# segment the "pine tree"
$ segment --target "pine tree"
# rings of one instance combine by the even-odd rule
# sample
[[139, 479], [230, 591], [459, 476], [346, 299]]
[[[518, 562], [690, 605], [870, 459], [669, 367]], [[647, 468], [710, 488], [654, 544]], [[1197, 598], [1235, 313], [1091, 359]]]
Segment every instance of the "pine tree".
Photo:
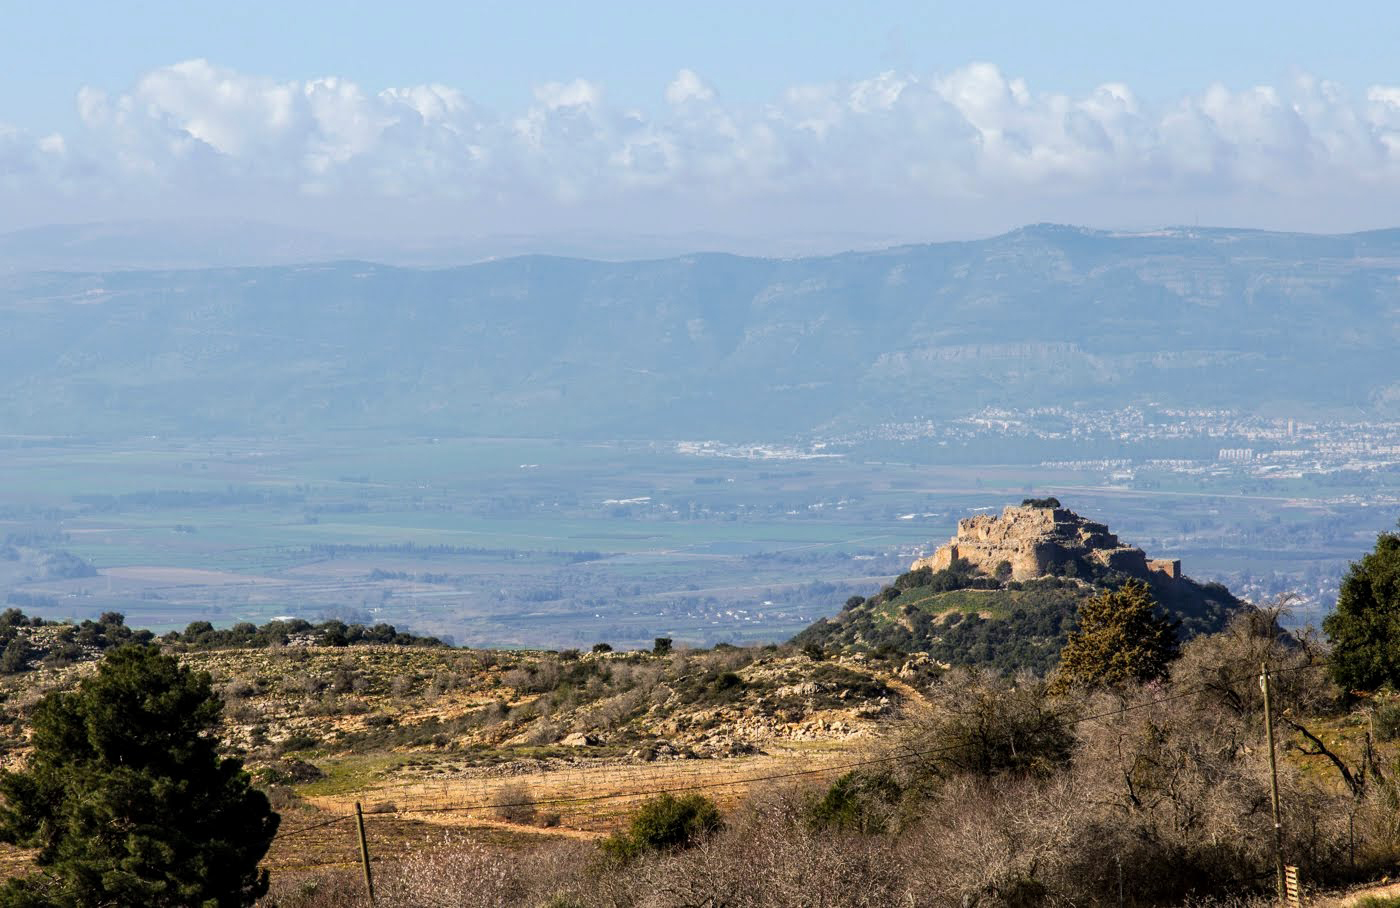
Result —
[[1073, 684], [1108, 685], [1155, 680], [1166, 676], [1169, 662], [1178, 654], [1177, 623], [1159, 614], [1147, 584], [1137, 580], [1129, 580], [1116, 590], [1102, 592], [1084, 601], [1078, 608], [1078, 630], [1070, 634], [1060, 656], [1057, 683], [1061, 687]]
[[1352, 565], [1342, 581], [1335, 610], [1323, 621], [1323, 628], [1333, 645], [1329, 666], [1334, 679], [1345, 690], [1371, 691], [1387, 683], [1400, 687], [1400, 535], [1385, 532], [1379, 536], [1374, 551]]
[[267, 872], [258, 868], [280, 821], [237, 759], [220, 756], [214, 731], [223, 709], [206, 674], [192, 672], [153, 646], [126, 646], [109, 652], [95, 675], [83, 681], [75, 692], [50, 692], [36, 707], [32, 728], [32, 752], [23, 771], [0, 771], [0, 841], [38, 849], [39, 874], [7, 882], [0, 892], [2, 905], [247, 906], [267, 890]]

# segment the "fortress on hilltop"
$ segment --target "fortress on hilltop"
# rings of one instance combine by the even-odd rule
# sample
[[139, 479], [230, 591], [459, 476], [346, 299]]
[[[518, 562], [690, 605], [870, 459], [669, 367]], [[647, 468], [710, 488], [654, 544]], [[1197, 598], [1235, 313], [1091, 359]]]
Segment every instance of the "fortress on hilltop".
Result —
[[999, 517], [986, 515], [960, 519], [956, 535], [932, 555], [915, 561], [910, 570], [927, 567], [936, 572], [950, 567], [955, 560], [967, 561], [979, 573], [1004, 579], [1025, 580], [1059, 572], [1067, 563], [1095, 563], [1111, 570], [1146, 579], [1154, 573], [1170, 580], [1181, 580], [1181, 563], [1174, 559], [1148, 559], [1142, 549], [1124, 544], [1103, 524], [1084, 519], [1052, 499], [1028, 500], [1020, 506], [1007, 506]]

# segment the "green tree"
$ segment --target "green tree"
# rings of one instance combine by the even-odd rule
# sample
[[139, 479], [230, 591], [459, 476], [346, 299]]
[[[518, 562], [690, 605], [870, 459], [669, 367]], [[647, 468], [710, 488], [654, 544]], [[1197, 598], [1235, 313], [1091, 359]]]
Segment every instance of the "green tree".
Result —
[[1334, 680], [1345, 690], [1373, 690], [1385, 684], [1400, 686], [1400, 534], [1384, 533], [1379, 536], [1374, 551], [1352, 565], [1342, 581], [1335, 610], [1323, 621], [1323, 628], [1333, 644], [1329, 666]]
[[267, 873], [258, 868], [280, 821], [236, 758], [221, 757], [214, 731], [223, 709], [207, 674], [192, 672], [151, 645], [116, 648], [74, 692], [51, 692], [36, 706], [32, 726], [32, 752], [23, 771], [0, 771], [0, 841], [37, 849], [38, 874], [9, 881], [0, 890], [0, 904], [22, 906], [247, 906], [267, 890]]
[[1167, 676], [1169, 663], [1178, 655], [1177, 622], [1160, 615], [1147, 585], [1139, 580], [1129, 580], [1116, 590], [1104, 591], [1084, 601], [1078, 608], [1079, 630], [1070, 633], [1060, 656], [1057, 683], [1061, 687], [1071, 684], [1106, 685], [1156, 680]]

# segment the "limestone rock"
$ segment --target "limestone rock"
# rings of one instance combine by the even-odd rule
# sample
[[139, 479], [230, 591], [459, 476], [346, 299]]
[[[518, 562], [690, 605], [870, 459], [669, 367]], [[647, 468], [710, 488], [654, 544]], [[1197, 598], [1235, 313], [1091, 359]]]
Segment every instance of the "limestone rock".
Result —
[[576, 732], [568, 735], [559, 743], [563, 746], [572, 747], [583, 747], [596, 746], [601, 743], [601, 740], [595, 736], [583, 733]]

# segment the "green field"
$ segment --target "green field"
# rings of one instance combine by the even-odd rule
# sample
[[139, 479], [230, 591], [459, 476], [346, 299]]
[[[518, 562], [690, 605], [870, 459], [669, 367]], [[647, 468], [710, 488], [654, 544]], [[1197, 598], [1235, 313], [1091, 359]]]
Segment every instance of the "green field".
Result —
[[[953, 533], [958, 518], [1018, 501], [1024, 495], [1052, 493], [1155, 555], [1181, 557], [1192, 576], [1283, 588], [1331, 579], [1395, 518], [1364, 503], [1375, 488], [1302, 480], [1246, 489], [1226, 481], [1166, 473], [1133, 487], [1111, 485], [1094, 472], [1011, 465], [976, 467], [866, 460], [858, 456], [786, 460], [684, 455], [665, 442], [566, 443], [525, 439], [369, 439], [346, 436], [309, 439], [134, 440], [125, 444], [12, 440], [0, 450], [0, 530], [20, 557], [0, 564], [0, 593], [50, 617], [81, 617], [116, 607], [137, 623], [167, 630], [201, 618], [224, 623], [281, 614], [385, 620], [469, 642], [508, 645], [641, 645], [660, 635], [698, 643], [778, 639], [837, 609], [849, 594], [868, 594]], [[97, 577], [52, 576], [45, 560], [61, 550], [95, 566]]]

